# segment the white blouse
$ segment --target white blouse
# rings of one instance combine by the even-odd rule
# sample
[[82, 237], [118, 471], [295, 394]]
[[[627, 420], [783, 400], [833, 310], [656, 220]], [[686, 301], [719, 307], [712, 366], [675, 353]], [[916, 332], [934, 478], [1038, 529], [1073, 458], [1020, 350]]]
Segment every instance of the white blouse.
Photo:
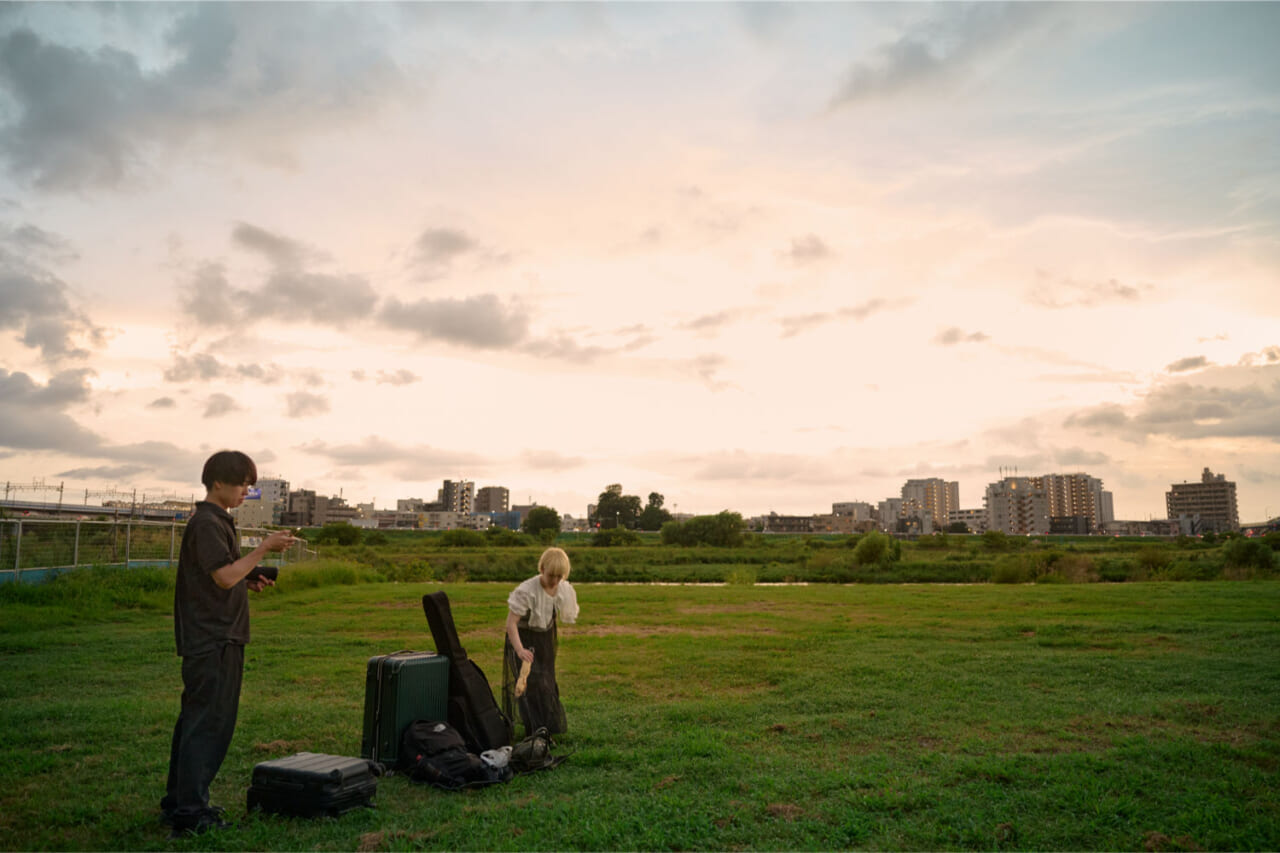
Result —
[[579, 609], [575, 591], [568, 580], [561, 580], [554, 596], [547, 594], [540, 584], [540, 574], [521, 583], [513, 590], [508, 599], [509, 611], [520, 617], [528, 616], [529, 626], [536, 630], [545, 630], [550, 626], [553, 615], [566, 624], [573, 624], [578, 617]]

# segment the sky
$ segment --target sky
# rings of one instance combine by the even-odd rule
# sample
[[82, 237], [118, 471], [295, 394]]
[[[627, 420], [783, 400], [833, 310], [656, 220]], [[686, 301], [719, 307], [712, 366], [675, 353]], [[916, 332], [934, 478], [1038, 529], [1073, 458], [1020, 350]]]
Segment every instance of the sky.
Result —
[[1119, 519], [1163, 518], [1169, 484], [1198, 480], [1205, 466], [1236, 482], [1242, 522], [1280, 515], [1280, 50], [1280, 3], [937, 3], [0, 4], [0, 481], [63, 483], [67, 502], [91, 489], [201, 497], [200, 466], [214, 450], [238, 448], [293, 486], [393, 508], [398, 498], [434, 499], [443, 479], [467, 479], [579, 517], [610, 483], [681, 513], [823, 513], [834, 503], [897, 497], [907, 478], [958, 480], [962, 506], [975, 507], [1000, 475], [1085, 472], [1104, 480]]

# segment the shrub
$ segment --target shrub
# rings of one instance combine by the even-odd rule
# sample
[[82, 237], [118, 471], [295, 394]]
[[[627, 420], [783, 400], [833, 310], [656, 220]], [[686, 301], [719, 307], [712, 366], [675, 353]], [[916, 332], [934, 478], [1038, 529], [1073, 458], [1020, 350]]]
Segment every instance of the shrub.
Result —
[[853, 557], [856, 564], [863, 566], [874, 564], [886, 565], [900, 559], [901, 549], [901, 543], [884, 533], [876, 531], [872, 531], [862, 536], [858, 544], [853, 551]]
[[990, 551], [1005, 551], [1010, 547], [1009, 538], [1003, 531], [997, 530], [988, 530], [982, 534], [981, 539], [983, 546]]
[[1164, 546], [1156, 545], [1144, 545], [1137, 553], [1136, 558], [1137, 564], [1150, 575], [1155, 575], [1170, 565], [1173, 561], [1173, 556]]
[[478, 531], [466, 529], [452, 529], [444, 532], [440, 537], [440, 543], [447, 547], [483, 547], [486, 543], [484, 535]]
[[733, 512], [724, 511], [714, 516], [698, 516], [683, 522], [671, 521], [664, 524], [661, 533], [661, 542], [666, 545], [682, 545], [689, 546], [702, 544], [723, 547], [734, 547], [743, 544], [745, 524], [741, 515]]
[[1027, 583], [1034, 578], [1027, 561], [1024, 557], [1016, 555], [1006, 555], [997, 560], [991, 571], [991, 579], [992, 583], [1011, 584]]
[[323, 526], [308, 538], [317, 544], [336, 544], [346, 546], [360, 545], [364, 531], [345, 522], [333, 522]]
[[530, 536], [503, 527], [491, 526], [483, 533], [488, 545], [499, 547], [511, 547], [532, 545], [534, 541]]
[[740, 566], [732, 569], [725, 574], [725, 583], [731, 585], [742, 585], [749, 586], [754, 585], [757, 581], [757, 573], [754, 567], [748, 566]]
[[602, 529], [592, 536], [592, 545], [596, 547], [611, 547], [635, 545], [639, 543], [640, 537], [635, 531], [622, 527]]
[[1256, 569], [1264, 571], [1270, 570], [1273, 566], [1275, 561], [1275, 555], [1267, 542], [1257, 539], [1239, 537], [1230, 539], [1222, 549], [1226, 566], [1235, 569]]

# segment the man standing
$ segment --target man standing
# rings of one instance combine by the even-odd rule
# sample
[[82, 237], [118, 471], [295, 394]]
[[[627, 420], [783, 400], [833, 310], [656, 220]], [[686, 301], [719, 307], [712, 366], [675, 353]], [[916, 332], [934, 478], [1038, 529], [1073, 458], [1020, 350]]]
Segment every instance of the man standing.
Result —
[[208, 492], [186, 525], [180, 550], [176, 583], [174, 620], [177, 654], [182, 657], [183, 688], [180, 713], [173, 734], [166, 794], [161, 801], [163, 820], [173, 828], [172, 837], [226, 827], [221, 808], [209, 804], [209, 787], [223, 762], [234, 732], [242, 679], [245, 645], [249, 640], [248, 589], [260, 590], [274, 582], [267, 578], [245, 579], [268, 552], [280, 552], [297, 541], [289, 531], [275, 531], [248, 555], [241, 556], [235, 523], [228, 511], [240, 505], [257, 478], [256, 466], [246, 454], [236, 451], [220, 451], [206, 460], [201, 479]]

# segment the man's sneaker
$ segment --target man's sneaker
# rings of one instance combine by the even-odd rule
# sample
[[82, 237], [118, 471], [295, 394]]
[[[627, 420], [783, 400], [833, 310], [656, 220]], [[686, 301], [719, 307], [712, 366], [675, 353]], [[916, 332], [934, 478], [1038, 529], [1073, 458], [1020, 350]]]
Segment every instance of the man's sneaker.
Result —
[[[175, 812], [175, 808], [166, 804], [167, 799], [162, 801], [161, 808], [161, 814], [159, 820], [161, 824], [173, 828], [177, 819]], [[220, 818], [224, 817], [226, 811], [223, 807], [215, 805], [210, 805], [207, 810], [214, 812]]]
[[174, 839], [194, 835], [200, 835], [210, 830], [231, 828], [231, 824], [222, 819], [223, 810], [219, 807], [209, 807], [195, 814], [172, 815], [172, 829], [169, 838]]

